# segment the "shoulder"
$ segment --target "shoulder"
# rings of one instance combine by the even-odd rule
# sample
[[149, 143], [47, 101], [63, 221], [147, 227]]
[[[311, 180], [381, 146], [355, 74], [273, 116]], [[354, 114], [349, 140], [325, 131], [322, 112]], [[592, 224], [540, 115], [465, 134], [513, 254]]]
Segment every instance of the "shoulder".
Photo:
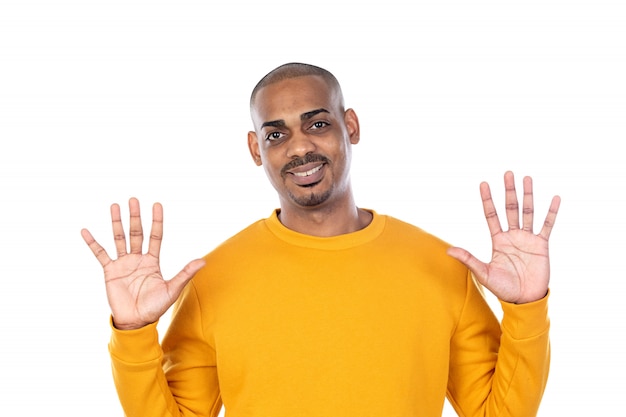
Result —
[[217, 257], [222, 257], [231, 254], [241, 254], [259, 247], [266, 244], [266, 240], [272, 237], [268, 229], [266, 223], [266, 219], [261, 219], [249, 225], [225, 240], [207, 254], [205, 258], [214, 260]]
[[465, 266], [447, 254], [447, 249], [453, 245], [417, 226], [389, 215], [379, 215], [384, 217], [385, 228], [379, 239], [380, 246], [388, 253], [395, 254], [394, 257], [402, 257], [408, 259], [424, 268], [441, 273], [458, 275], [465, 277], [467, 273]]
[[385, 228], [379, 239], [379, 244], [374, 249], [377, 257], [382, 257], [390, 269], [401, 270], [408, 279], [416, 281], [421, 290], [419, 294], [428, 294], [429, 299], [437, 301], [433, 306], [441, 304], [447, 306], [458, 313], [465, 300], [470, 275], [467, 267], [446, 253], [451, 244], [417, 226], [389, 215], [384, 215]]
[[422, 245], [422, 244], [436, 247], [444, 250], [451, 246], [449, 243], [417, 226], [389, 215], [379, 215], [385, 218], [385, 233], [388, 238], [396, 239], [400, 239], [405, 242], [409, 241], [414, 244]]
[[251, 259], [256, 259], [262, 254], [264, 249], [274, 244], [268, 242], [271, 238], [271, 234], [268, 230], [265, 224], [265, 219], [260, 219], [249, 225], [230, 237], [223, 241], [204, 256], [206, 264], [200, 271], [198, 271], [192, 280], [201, 292], [209, 282], [214, 281], [217, 277], [230, 276], [235, 269], [243, 267], [250, 262]]

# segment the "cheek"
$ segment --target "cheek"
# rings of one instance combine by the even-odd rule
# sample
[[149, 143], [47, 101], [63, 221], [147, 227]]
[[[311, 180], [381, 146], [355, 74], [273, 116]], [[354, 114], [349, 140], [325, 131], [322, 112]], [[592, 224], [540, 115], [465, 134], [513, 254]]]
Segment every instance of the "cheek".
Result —
[[272, 160], [266, 157], [263, 161], [263, 167], [266, 175], [269, 180], [274, 184], [279, 184], [283, 182], [280, 172], [283, 166]]
[[339, 146], [338, 146], [335, 152], [336, 158], [338, 158], [337, 163], [340, 165], [345, 166], [349, 166], [351, 160], [352, 154], [352, 150], [350, 146], [345, 143], [341, 142], [343, 143]]

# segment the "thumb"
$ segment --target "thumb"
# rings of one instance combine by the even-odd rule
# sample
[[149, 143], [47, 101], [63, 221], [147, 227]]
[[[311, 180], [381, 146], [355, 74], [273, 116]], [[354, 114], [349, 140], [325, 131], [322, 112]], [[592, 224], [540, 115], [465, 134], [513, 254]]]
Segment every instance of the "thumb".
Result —
[[487, 265], [482, 262], [475, 257], [471, 253], [464, 249], [456, 247], [451, 247], [447, 249], [447, 254], [457, 260], [464, 264], [474, 275], [479, 281], [479, 282], [483, 283], [484, 279], [487, 275]]
[[186, 285], [201, 268], [205, 266], [206, 263], [204, 259], [195, 259], [187, 264], [178, 274], [168, 281], [168, 287], [170, 295], [173, 300], [177, 299], [182, 291]]

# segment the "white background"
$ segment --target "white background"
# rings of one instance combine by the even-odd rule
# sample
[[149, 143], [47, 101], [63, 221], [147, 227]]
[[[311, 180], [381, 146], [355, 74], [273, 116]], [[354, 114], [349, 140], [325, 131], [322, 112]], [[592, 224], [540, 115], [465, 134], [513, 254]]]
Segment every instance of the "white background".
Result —
[[564, 200], [551, 240], [552, 269], [551, 304], [553, 356], [551, 375], [539, 416], [614, 415], [623, 408], [625, 360], [624, 255], [626, 100], [626, 16], [620, 0], [609, 0], [351, 2], [342, 0], [256, 2], [251, 0], [220, 2], [218, 7], [202, 1], [26, 1], [0, 1], [0, 278], [0, 415], [122, 416], [112, 384], [107, 349], [109, 312], [99, 265], [79, 236], [84, 226], [112, 250], [108, 206], [118, 201], [127, 214], [126, 200], [138, 196], [147, 219], [152, 202], [164, 203], [166, 233], [162, 253], [164, 273], [169, 276], [254, 220], [268, 215], [278, 202], [261, 169], [253, 164], [246, 147], [249, 92], [261, 76], [288, 60], [313, 63], [330, 69], [341, 81], [348, 105], [361, 117], [362, 138], [354, 153], [353, 178], [358, 205], [407, 220], [486, 259], [491, 246], [478, 195], [479, 181], [489, 181], [502, 211], [502, 174], [508, 170], [535, 178], [537, 229], [554, 193]]

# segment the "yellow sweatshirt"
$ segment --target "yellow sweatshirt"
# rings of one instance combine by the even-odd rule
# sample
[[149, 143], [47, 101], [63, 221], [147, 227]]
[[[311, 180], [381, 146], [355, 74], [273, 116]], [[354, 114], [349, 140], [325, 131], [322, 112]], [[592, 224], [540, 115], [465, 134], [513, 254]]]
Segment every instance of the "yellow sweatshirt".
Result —
[[335, 237], [321, 238], [299, 234], [282, 226], [275, 211], [271, 217], [257, 222], [228, 240], [206, 256], [207, 265], [193, 278], [174, 308], [171, 323], [160, 347], [155, 324], [133, 331], [113, 331], [110, 347], [114, 378], [123, 408], [128, 416], [217, 416], [223, 403], [227, 417], [366, 417], [441, 416], [445, 395], [460, 416], [535, 416], [548, 377], [549, 353], [547, 299], [524, 305], [503, 304], [503, 321], [500, 326], [466, 268], [446, 254], [447, 244], [418, 228], [375, 212], [371, 225], [360, 231]]

